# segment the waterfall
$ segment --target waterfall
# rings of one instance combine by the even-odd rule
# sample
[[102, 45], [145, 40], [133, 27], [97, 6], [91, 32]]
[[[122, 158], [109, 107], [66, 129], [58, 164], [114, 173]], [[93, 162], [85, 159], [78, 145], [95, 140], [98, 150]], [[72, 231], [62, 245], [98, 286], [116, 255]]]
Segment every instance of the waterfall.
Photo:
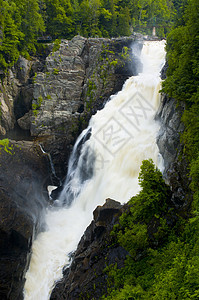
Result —
[[43, 145], [39, 144], [41, 150], [43, 154], [48, 156], [49, 161], [51, 169], [51, 171], [55, 178], [59, 181], [60, 181], [56, 174], [53, 162], [52, 161], [51, 155], [49, 153], [45, 152], [45, 151], [42, 146]]
[[49, 208], [46, 217], [46, 231], [39, 234], [37, 238], [33, 243], [31, 260], [28, 272], [27, 271], [24, 295], [26, 300], [49, 300], [54, 283], [62, 277], [62, 267], [70, 264], [70, 253], [74, 251], [84, 231], [92, 219], [92, 213], [97, 205], [103, 205], [106, 198], [111, 198], [123, 203], [128, 201], [132, 196], [139, 192], [138, 177], [141, 163], [145, 159], [152, 158], [158, 167], [163, 171], [163, 163], [156, 144], [156, 137], [160, 126], [154, 119], [160, 100], [159, 90], [161, 86], [160, 71], [164, 63], [165, 49], [165, 41], [145, 41], [140, 55], [143, 65], [143, 71], [138, 76], [134, 76], [128, 79], [119, 93], [113, 96], [103, 109], [99, 111], [91, 118], [88, 129], [81, 134], [75, 145], [70, 161], [68, 174], [63, 191], [59, 199], [60, 206], [56, 208]]

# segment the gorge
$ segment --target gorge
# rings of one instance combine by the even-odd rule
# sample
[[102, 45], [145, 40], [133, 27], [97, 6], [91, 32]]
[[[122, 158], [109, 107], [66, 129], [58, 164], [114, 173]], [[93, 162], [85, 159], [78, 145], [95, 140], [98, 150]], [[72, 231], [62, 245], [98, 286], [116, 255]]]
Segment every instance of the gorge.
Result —
[[[168, 299], [199, 299], [199, 234], [199, 65], [199, 0], [137, 0], [133, 1], [107, 0], [0, 0], [0, 300], [49, 299], [53, 300], [96, 299], [116, 300], [133, 299], [151, 300]], [[146, 57], [151, 56], [148, 70]], [[166, 64], [162, 59], [166, 49]]]
[[[61, 277], [62, 268], [67, 262], [66, 254], [74, 250], [86, 227], [92, 219], [92, 212], [98, 204], [102, 205], [107, 197], [118, 200], [124, 203], [139, 190], [137, 178], [142, 160], [151, 157], [163, 171], [162, 161], [155, 141], [159, 128], [158, 124], [151, 121], [155, 116], [161, 98], [158, 92], [160, 88], [160, 81], [158, 74], [164, 62], [164, 41], [162, 42], [147, 42], [156, 45], [148, 53], [152, 60], [151, 64], [145, 70], [147, 74], [129, 78], [122, 91], [108, 101], [104, 109], [99, 111], [92, 119], [89, 126], [92, 130], [88, 129], [86, 139], [82, 133], [78, 143], [84, 138], [84, 147], [80, 144], [79, 153], [81, 148], [82, 155], [80, 160], [74, 155], [80, 166], [71, 179], [75, 189], [76, 182], [82, 187], [85, 183], [85, 190], [72, 190], [76, 197], [79, 192], [82, 199], [82, 210], [75, 201], [69, 208], [61, 210], [61, 218], [58, 202], [55, 211], [48, 207], [49, 225], [54, 222], [54, 216], [58, 215], [58, 228], [62, 227], [62, 222], [67, 221], [75, 227], [74, 218], [83, 222], [78, 227], [77, 236], [66, 224], [72, 242], [67, 250], [59, 250], [60, 256], [59, 268], [54, 264], [55, 273], [51, 270], [55, 277], [50, 276], [51, 283], [44, 283], [44, 300], [49, 297], [54, 281]], [[45, 166], [49, 165], [48, 159], [42, 152], [38, 144], [39, 142], [45, 150], [51, 153], [56, 172], [60, 178], [64, 178], [64, 172], [67, 168], [66, 162], [74, 139], [86, 125], [91, 114], [96, 112], [108, 98], [112, 94], [119, 91], [125, 79], [132, 75], [136, 75], [141, 69], [141, 65], [135, 54], [129, 59], [131, 44], [135, 38], [117, 39], [113, 40], [93, 39], [88, 40], [81, 37], [75, 37], [71, 42], [62, 42], [60, 50], [47, 57], [46, 72], [38, 72], [32, 83], [33, 103], [38, 104], [38, 99], [43, 99], [39, 106], [33, 112], [29, 111], [22, 117], [20, 116], [18, 123], [24, 128], [29, 128], [33, 135], [39, 135], [34, 143], [37, 150], [37, 155], [41, 157]], [[74, 111], [79, 110], [78, 114], [71, 111], [70, 102], [63, 108], [64, 91], [60, 81], [70, 82], [74, 75], [80, 81], [80, 77], [84, 78], [81, 84], [83, 91], [71, 95], [74, 99]], [[45, 271], [47, 254], [52, 258], [51, 253], [48, 246], [44, 245], [44, 256], [39, 255]], [[115, 140], [103, 140], [109, 137], [116, 125], [116, 132], [120, 132], [121, 136]], [[118, 211], [120, 205], [110, 201], [107, 202], [108, 210]], [[41, 185], [58, 184], [57, 179], [53, 177], [49, 178], [45, 175], [46, 180]], [[33, 216], [34, 222], [38, 228], [35, 234], [44, 229], [42, 224], [38, 226], [37, 216]], [[136, 95], [136, 104], [134, 108], [138, 119], [132, 114], [133, 96]], [[66, 217], [71, 210], [76, 210], [77, 216]], [[14, 292], [10, 291], [10, 299], [16, 299], [16, 288]], [[62, 234], [55, 226], [55, 239]], [[140, 52], [142, 42], [138, 40], [136, 50]], [[71, 120], [68, 113], [59, 118], [64, 110], [71, 113]], [[26, 249], [30, 250], [32, 238], [28, 237], [29, 243]], [[47, 280], [47, 276], [35, 269], [37, 273]], [[67, 68], [71, 68], [71, 63], [76, 70], [70, 73]], [[29, 294], [27, 299], [39, 299], [33, 295]], [[63, 203], [67, 205], [67, 198], [61, 196]], [[95, 179], [95, 184], [88, 185], [89, 180]], [[113, 180], [117, 188], [112, 190], [111, 185]], [[45, 236], [45, 231], [39, 234], [38, 238]], [[152, 61], [157, 59], [157, 70]], [[52, 248], [53, 256], [59, 251]], [[174, 112], [170, 111], [169, 117], [171, 120]], [[65, 56], [65, 72], [63, 68], [63, 60]], [[127, 62], [121, 64], [116, 60], [123, 60]], [[65, 81], [66, 75], [68, 71], [70, 77]], [[155, 78], [151, 73], [152, 69], [156, 73]], [[82, 163], [86, 168], [86, 172], [81, 168]], [[105, 173], [106, 182], [101, 181]], [[20, 286], [18, 296], [22, 298]], [[44, 207], [48, 206], [47, 201], [47, 194], [46, 198]], [[143, 53], [147, 52], [146, 42]], [[174, 154], [172, 149], [170, 163]], [[82, 66], [86, 66], [86, 79], [85, 72]], [[54, 74], [55, 69], [59, 70], [58, 74]], [[162, 44], [160, 53], [158, 44]], [[77, 85], [75, 93], [80, 89]], [[39, 291], [40, 299], [43, 292]], [[179, 126], [179, 121], [173, 125]], [[162, 142], [163, 152], [166, 152]], [[129, 157], [124, 154], [129, 151]], [[59, 247], [58, 243], [51, 244]], [[97, 144], [97, 151], [93, 144]], [[89, 162], [86, 157], [92, 158]], [[58, 87], [56, 92], [54, 84]], [[148, 100], [149, 94], [152, 102]], [[59, 294], [56, 299], [61, 299]], [[154, 50], [157, 56], [153, 56]], [[84, 113], [84, 119], [80, 117]], [[135, 152], [139, 153], [135, 158]], [[24, 276], [23, 270], [20, 276]], [[35, 281], [37, 276], [33, 275]], [[168, 158], [168, 151], [165, 156]], [[88, 63], [92, 59], [92, 64]], [[58, 96], [61, 100], [59, 104]], [[134, 118], [134, 123], [130, 118]], [[43, 214], [41, 218], [43, 224]]]

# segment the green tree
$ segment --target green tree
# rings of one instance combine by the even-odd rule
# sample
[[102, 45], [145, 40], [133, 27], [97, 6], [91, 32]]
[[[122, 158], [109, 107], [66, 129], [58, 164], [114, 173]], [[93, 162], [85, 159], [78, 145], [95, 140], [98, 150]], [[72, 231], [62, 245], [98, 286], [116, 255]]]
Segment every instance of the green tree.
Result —
[[118, 21], [117, 31], [117, 35], [126, 36], [130, 35], [131, 31], [130, 33], [130, 18], [129, 11], [128, 7], [123, 7], [125, 8], [121, 8], [119, 13], [118, 14], [117, 23]]
[[48, 34], [55, 38], [59, 38], [61, 37], [68, 38], [72, 37], [75, 31], [75, 28], [73, 20], [73, 14], [74, 12], [70, 0], [46, 0], [46, 4], [47, 22], [46, 29]]
[[18, 58], [20, 53], [18, 47], [21, 41], [24, 37], [24, 35], [20, 30], [20, 21], [21, 23], [20, 17], [18, 13], [18, 9], [15, 3], [11, 1], [10, 3], [7, 1], [2, 1], [1, 5], [1, 25], [2, 37], [2, 41], [0, 45], [0, 67], [1, 69], [5, 69], [8, 67], [12, 66], [14, 63]]
[[38, 35], [45, 31], [44, 21], [43, 20], [42, 16], [39, 11], [40, 9], [37, 0], [14, 0], [18, 6], [21, 17], [21, 22], [20, 29], [23, 33], [24, 35], [24, 39], [20, 46], [22, 51], [22, 54], [30, 53], [32, 50], [33, 54], [36, 51], [35, 46], [36, 41], [38, 37]]

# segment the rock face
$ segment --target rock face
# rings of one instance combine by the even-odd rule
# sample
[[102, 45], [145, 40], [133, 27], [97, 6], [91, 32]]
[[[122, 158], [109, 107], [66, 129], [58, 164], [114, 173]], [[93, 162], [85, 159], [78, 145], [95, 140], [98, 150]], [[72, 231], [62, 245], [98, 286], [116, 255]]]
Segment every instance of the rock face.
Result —
[[[0, 135], [5, 135], [7, 131], [14, 128], [15, 119], [14, 112], [14, 104], [13, 97], [15, 97], [16, 96], [18, 92], [18, 88], [12, 72], [11, 70], [9, 73], [6, 81], [4, 81], [4, 85], [3, 86], [1, 82], [0, 85]], [[15, 88], [8, 88], [8, 86], [13, 87]]]
[[[110, 39], [96, 38], [91, 38], [87, 39], [80, 36], [76, 36], [71, 40], [62, 40], [59, 46], [48, 45], [46, 51], [41, 59], [36, 58], [30, 61], [20, 57], [17, 63], [3, 80], [0, 86], [0, 135], [4, 135], [14, 128], [18, 126], [23, 134], [23, 130], [29, 132], [33, 137], [38, 137], [45, 151], [50, 153], [53, 161], [57, 176], [62, 180], [67, 172], [67, 165], [68, 159], [75, 141], [80, 132], [87, 126], [91, 115], [96, 113], [110, 97], [121, 89], [124, 82], [129, 76], [137, 74], [141, 67], [139, 61], [136, 56], [131, 56], [131, 47], [135, 42], [136, 37]], [[142, 42], [137, 42], [137, 50], [140, 51], [142, 47]]]
[[164, 173], [165, 177], [168, 177], [168, 171], [171, 165], [176, 159], [181, 149], [180, 140], [180, 135], [183, 131], [184, 127], [181, 121], [182, 114], [184, 110], [183, 105], [177, 105], [174, 99], [170, 98], [166, 95], [162, 95], [161, 104], [159, 111], [155, 117], [161, 122], [161, 126], [157, 140], [158, 147], [164, 159], [165, 168]]
[[29, 83], [28, 80], [30, 76], [31, 69], [35, 63], [35, 61], [29, 61], [22, 57], [20, 57], [16, 65], [12, 69], [8, 70], [8, 73], [3, 77], [0, 85], [0, 135], [4, 135], [8, 132], [13, 129], [16, 123], [16, 119], [17, 119], [27, 112], [28, 112], [31, 107], [32, 103], [32, 91], [33, 93], [32, 87]]
[[[87, 39], [80, 36], [76, 36], [71, 40], [62, 40], [59, 46], [48, 45], [45, 55], [39, 60], [35, 58], [32, 62], [20, 57], [17, 63], [9, 72], [8, 76], [4, 78], [2, 87], [0, 84], [0, 110], [1, 114], [0, 123], [0, 135], [4, 135], [17, 125], [23, 130], [29, 131], [32, 136], [38, 137], [45, 151], [50, 153], [53, 161], [57, 176], [62, 180], [67, 173], [67, 163], [75, 141], [80, 132], [87, 126], [91, 115], [101, 108], [111, 95], [121, 90], [123, 84], [128, 77], [137, 74], [141, 67], [139, 61], [136, 56], [131, 56], [131, 47], [137, 37], [109, 39], [97, 38], [91, 38]], [[137, 48], [139, 52], [142, 47], [142, 43], [137, 41]], [[59, 184], [55, 180], [54, 184]]]
[[42, 230], [44, 222], [44, 213], [48, 198], [46, 190], [46, 186], [49, 182], [49, 163], [47, 158], [43, 156], [39, 147], [30, 142], [17, 142], [14, 141], [0, 145], [0, 165], [1, 169], [0, 178], [0, 264], [0, 299], [4, 300], [8, 299], [10, 300], [23, 299], [22, 293], [24, 282], [24, 275], [28, 265], [32, 241], [37, 232]]
[[103, 206], [98, 206], [93, 213], [94, 219], [85, 232], [79, 243], [77, 250], [74, 255], [72, 264], [70, 268], [66, 270], [63, 280], [56, 286], [51, 296], [51, 300], [58, 300], [66, 299], [70, 300], [77, 299], [100, 299], [106, 289], [106, 276], [103, 271], [107, 265], [117, 262], [118, 267], [122, 267], [124, 259], [128, 253], [121, 246], [115, 247], [111, 247], [110, 242], [110, 232], [116, 223], [124, 208], [120, 203], [108, 198]]
[[170, 186], [172, 193], [172, 200], [176, 208], [184, 214], [190, 204], [190, 198], [191, 192], [189, 187], [190, 183], [190, 178], [187, 177], [188, 171], [188, 164], [182, 152], [183, 146], [180, 140], [180, 134], [184, 131], [184, 126], [181, 120], [182, 115], [184, 111], [184, 107], [183, 104], [177, 104], [174, 99], [170, 98], [166, 95], [162, 95], [162, 103], [159, 111], [156, 117], [161, 122], [161, 126], [157, 142], [160, 152], [164, 160], [165, 167], [164, 174], [165, 179]]
[[95, 112], [98, 105], [98, 107], [113, 93], [119, 90], [127, 77], [135, 73], [135, 66], [126, 65], [129, 52], [129, 48], [134, 39], [115, 39], [111, 40], [107, 39], [87, 39], [80, 36], [76, 36], [70, 41], [62, 41], [59, 50], [51, 53], [46, 59], [45, 72], [36, 74], [34, 78], [33, 107], [33, 120], [31, 120], [31, 131], [32, 135], [46, 135], [55, 134], [58, 132], [67, 131], [72, 122], [84, 112]]
[[137, 73], [137, 58], [130, 59], [131, 46], [135, 38], [104, 39], [94, 38], [87, 39], [80, 36], [75, 36], [71, 41], [63, 40], [61, 43], [59, 49], [50, 53], [45, 60], [45, 64], [44, 71], [36, 73], [33, 79], [32, 102], [32, 108], [17, 120], [18, 124], [24, 129], [30, 129], [32, 136], [38, 136], [45, 151], [50, 152], [58, 178], [62, 178], [66, 175], [68, 158], [77, 137], [80, 133], [87, 125], [91, 115], [101, 108], [105, 101], [113, 94], [119, 91], [127, 78], [132, 75]]

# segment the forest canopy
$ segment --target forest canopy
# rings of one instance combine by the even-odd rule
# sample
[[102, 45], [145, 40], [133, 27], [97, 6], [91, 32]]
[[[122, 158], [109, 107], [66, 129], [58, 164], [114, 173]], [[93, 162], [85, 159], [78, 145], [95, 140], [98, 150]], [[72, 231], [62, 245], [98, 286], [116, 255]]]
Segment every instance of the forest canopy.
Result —
[[8, 67], [12, 66], [18, 58], [20, 54], [26, 57], [35, 53], [38, 45], [36, 41], [40, 38], [48, 36], [54, 40], [60, 38], [64, 38], [69, 39], [78, 34], [87, 37], [108, 37], [127, 36], [133, 33], [134, 31], [146, 34], [151, 34], [153, 26], [156, 26], [156, 33], [161, 37], [165, 36], [173, 23], [179, 7], [179, 0], [105, 0], [0, 0], [0, 69], [4, 70]]

